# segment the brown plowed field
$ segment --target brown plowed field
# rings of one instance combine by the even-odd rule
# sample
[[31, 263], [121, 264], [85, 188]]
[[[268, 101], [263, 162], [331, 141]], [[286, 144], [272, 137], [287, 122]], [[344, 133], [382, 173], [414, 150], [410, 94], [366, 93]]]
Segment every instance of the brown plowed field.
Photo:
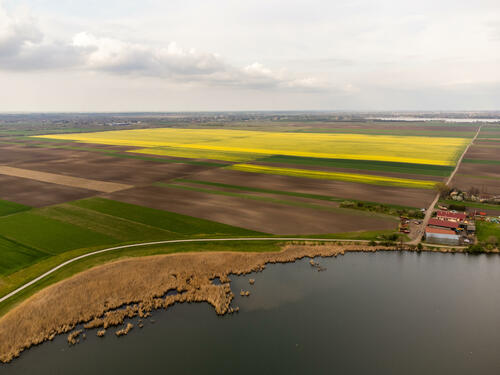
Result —
[[214, 169], [205, 171], [188, 177], [192, 179], [252, 187], [324, 195], [349, 199], [353, 199], [408, 206], [415, 207], [427, 207], [434, 197], [435, 193], [432, 189], [416, 189], [386, 186], [371, 185], [329, 180], [324, 180], [303, 178], [242, 172], [224, 169]]
[[[472, 187], [479, 189], [482, 194], [496, 195], [500, 195], [500, 180], [493, 179], [489, 179], [477, 177], [457, 174], [453, 181], [452, 186], [460, 189], [461, 190], [468, 191]], [[497, 174], [498, 177], [500, 177], [500, 170]], [[476, 176], [478, 173], [476, 170]]]
[[[164, 181], [185, 176], [208, 169], [213, 167], [174, 163], [160, 163], [135, 159], [115, 157], [88, 151], [33, 147], [0, 143], [0, 165], [32, 171], [50, 173], [58, 175], [63, 179], [67, 176], [97, 181], [107, 182], [130, 185], [147, 185], [160, 180]], [[28, 205], [37, 207], [60, 203], [96, 195], [96, 191], [84, 189], [78, 184], [72, 187], [57, 185], [57, 181], [51, 183], [26, 179], [12, 176], [0, 175], [0, 198]], [[120, 149], [113, 146], [85, 145], [93, 148]]]
[[[478, 188], [483, 194], [500, 195], [500, 164], [491, 164], [469, 163], [465, 162], [461, 164], [457, 174], [452, 182], [452, 186], [456, 187], [463, 190], [468, 190], [472, 187]], [[490, 160], [500, 161], [500, 147], [483, 147], [476, 144], [470, 147], [465, 157], [467, 159]]]
[[[494, 178], [500, 178], [500, 165], [488, 164], [464, 163], [462, 163], [458, 171], [457, 176], [462, 175], [469, 177], [481, 176], [485, 177]], [[483, 180], [484, 178], [478, 177], [478, 179]]]
[[46, 206], [89, 197], [96, 195], [95, 191], [69, 187], [22, 178], [0, 175], [0, 199], [2, 199], [36, 207]]
[[131, 189], [107, 195], [109, 198], [125, 202], [174, 212], [206, 219], [254, 230], [275, 234], [314, 234], [357, 231], [362, 230], [394, 230], [397, 223], [392, 219], [382, 217], [363, 212], [346, 213], [345, 210], [332, 211], [290, 206], [274, 203], [257, 201], [236, 197], [220, 195], [170, 188], [149, 186]]
[[500, 160], [500, 147], [482, 147], [479, 145], [472, 145], [465, 156], [465, 158], [473, 159], [492, 160]]
[[[37, 148], [18, 146], [4, 148], [0, 144], [0, 164], [8, 165], [14, 167], [58, 174], [90, 179], [134, 185], [148, 184], [160, 180], [166, 180], [205, 170], [211, 167], [175, 163], [160, 163], [149, 161], [116, 157], [105, 155], [98, 153], [76, 150]], [[11, 152], [15, 157], [8, 157]]]

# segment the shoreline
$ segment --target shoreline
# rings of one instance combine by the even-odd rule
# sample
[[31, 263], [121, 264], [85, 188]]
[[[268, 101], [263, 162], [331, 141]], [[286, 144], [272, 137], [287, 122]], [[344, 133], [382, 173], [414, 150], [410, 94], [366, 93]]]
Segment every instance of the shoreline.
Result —
[[[6, 363], [19, 356], [22, 351], [52, 339], [57, 335], [67, 333], [73, 336], [75, 327], [83, 324], [86, 330], [98, 328], [98, 334], [112, 327], [117, 327], [124, 323], [125, 319], [134, 317], [145, 318], [154, 310], [168, 307], [176, 303], [189, 302], [208, 302], [220, 316], [236, 311], [231, 305], [234, 295], [231, 289], [229, 275], [243, 275], [264, 270], [267, 264], [293, 262], [302, 258], [333, 257], [351, 252], [403, 251], [420, 252], [416, 249], [405, 246], [399, 247], [378, 245], [373, 247], [360, 243], [300, 244], [289, 243], [283, 246], [280, 252], [257, 253], [215, 252], [181, 253], [122, 259], [91, 268], [43, 289], [6, 313], [0, 320], [0, 361]], [[421, 252], [465, 253], [464, 249], [428, 248]], [[213, 279], [219, 279], [221, 284], [214, 284]], [[499, 250], [487, 252], [498, 254]]]

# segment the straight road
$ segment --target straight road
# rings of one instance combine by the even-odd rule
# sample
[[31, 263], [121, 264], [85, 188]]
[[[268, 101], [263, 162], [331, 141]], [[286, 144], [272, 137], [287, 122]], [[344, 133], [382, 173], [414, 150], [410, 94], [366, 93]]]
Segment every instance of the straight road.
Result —
[[[413, 240], [406, 244], [412, 245], [416, 245], [421, 242], [426, 227], [431, 217], [435, 207], [440, 197], [440, 193], [438, 192], [427, 210], [424, 218], [422, 222], [422, 225], [418, 232], [417, 237]], [[477, 138], [480, 132], [482, 126], [480, 126], [477, 131], [470, 143], [469, 143], [460, 157], [457, 163], [455, 168], [447, 180], [445, 185], [449, 186], [452, 180], [456, 174], [462, 162], [465, 155], [471, 146]]]

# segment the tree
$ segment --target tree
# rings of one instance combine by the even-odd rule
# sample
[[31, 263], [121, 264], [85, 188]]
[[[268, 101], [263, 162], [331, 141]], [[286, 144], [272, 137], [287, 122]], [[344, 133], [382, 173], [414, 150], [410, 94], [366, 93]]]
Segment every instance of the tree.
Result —
[[435, 190], [439, 193], [441, 198], [443, 198], [447, 197], [450, 193], [452, 189], [446, 184], [442, 182], [439, 182], [435, 184]]

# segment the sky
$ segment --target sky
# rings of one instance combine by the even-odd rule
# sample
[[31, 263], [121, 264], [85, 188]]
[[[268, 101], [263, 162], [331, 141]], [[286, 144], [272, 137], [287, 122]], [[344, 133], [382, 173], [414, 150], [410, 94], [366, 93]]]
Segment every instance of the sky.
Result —
[[0, 0], [0, 112], [38, 112], [53, 111], [72, 112], [280, 110], [500, 110], [500, 1], [496, 0], [285, 0], [254, 0], [245, 2], [233, 0]]

